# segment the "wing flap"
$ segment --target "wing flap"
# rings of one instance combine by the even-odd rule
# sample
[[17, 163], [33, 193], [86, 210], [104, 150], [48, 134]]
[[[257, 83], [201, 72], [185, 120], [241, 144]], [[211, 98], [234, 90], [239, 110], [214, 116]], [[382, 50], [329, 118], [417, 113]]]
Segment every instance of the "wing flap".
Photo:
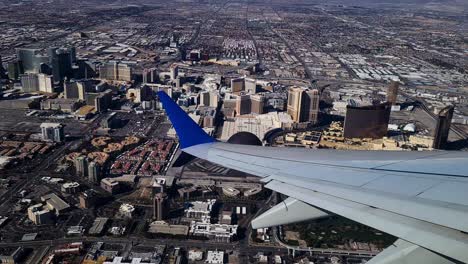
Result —
[[424, 221], [419, 220], [366, 205], [339, 198], [329, 195], [277, 181], [273, 180], [265, 187], [318, 207], [345, 217], [357, 222], [367, 225], [428, 249], [466, 263], [468, 260], [468, 235], [459, 231]]
[[451, 264], [460, 263], [448, 259], [440, 255], [418, 246], [409, 242], [399, 239], [395, 243], [367, 262], [367, 264], [411, 264], [415, 263], [434, 264]]
[[278, 204], [254, 219], [252, 220], [251, 224], [253, 229], [263, 228], [282, 225], [299, 222], [303, 221], [316, 219], [325, 217], [330, 215], [328, 213], [321, 210], [303, 202], [292, 198], [287, 198], [286, 200]]
[[[456, 229], [463, 231], [468, 231], [468, 222], [464, 221], [460, 221], [460, 219], [468, 219], [468, 208], [465, 206], [453, 204], [441, 201], [436, 201], [424, 199], [417, 197], [405, 196], [386, 192], [367, 189], [324, 181], [301, 177], [295, 174], [285, 174], [271, 176], [264, 179], [265, 183], [271, 180], [284, 182], [291, 186], [303, 187], [309, 190], [319, 192], [351, 201], [407, 216], [417, 219]], [[343, 172], [339, 170], [334, 173], [341, 175]], [[322, 173], [320, 170], [315, 173]]]

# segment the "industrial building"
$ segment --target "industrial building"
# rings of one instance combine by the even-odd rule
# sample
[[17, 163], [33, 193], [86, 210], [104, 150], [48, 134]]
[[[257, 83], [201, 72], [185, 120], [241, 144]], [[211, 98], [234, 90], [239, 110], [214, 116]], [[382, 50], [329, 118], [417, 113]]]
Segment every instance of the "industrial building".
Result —
[[237, 230], [238, 226], [236, 225], [222, 224], [212, 224], [208, 222], [202, 221], [204, 222], [192, 221], [190, 228], [190, 234], [194, 236], [202, 236], [218, 242], [222, 242], [226, 243], [230, 242], [234, 239], [237, 234]]
[[96, 217], [94, 221], [92, 226], [91, 227], [88, 231], [89, 234], [92, 235], [101, 235], [103, 232], [109, 219], [104, 217]]
[[52, 211], [54, 211], [55, 215], [58, 216], [70, 209], [70, 205], [68, 204], [54, 193], [50, 193], [41, 197], [41, 201], [46, 203], [47, 207]]
[[189, 229], [189, 227], [185, 225], [176, 225], [170, 224], [164, 221], [155, 221], [150, 224], [148, 231], [149, 233], [160, 234], [179, 235], [184, 236], [188, 235]]
[[208, 251], [207, 254], [206, 261], [204, 261], [208, 264], [222, 264], [226, 262], [224, 260], [225, 256], [225, 255], [223, 251]]

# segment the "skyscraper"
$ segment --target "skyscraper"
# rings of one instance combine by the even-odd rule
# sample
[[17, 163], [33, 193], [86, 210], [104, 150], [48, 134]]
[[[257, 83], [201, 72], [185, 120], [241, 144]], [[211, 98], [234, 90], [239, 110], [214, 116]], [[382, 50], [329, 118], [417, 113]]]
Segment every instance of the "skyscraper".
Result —
[[142, 74], [143, 82], [144, 84], [149, 83], [156, 83], [158, 79], [158, 75], [157, 70], [156, 68], [147, 68], [149, 69], [144, 69]]
[[347, 105], [344, 127], [344, 138], [371, 138], [375, 139], [382, 138], [387, 135], [389, 119], [390, 117], [391, 105], [389, 102], [378, 105], [366, 106], [355, 106]]
[[91, 91], [92, 89], [92, 85], [93, 85], [91, 81], [75, 81], [71, 82], [65, 82], [64, 85], [64, 97], [68, 99], [78, 99], [84, 101], [86, 100], [86, 92]]
[[177, 79], [179, 72], [179, 67], [177, 65], [173, 64], [172, 66], [171, 64], [170, 71], [170, 75], [171, 81], [173, 81]]
[[244, 78], [235, 78], [231, 80], [231, 90], [233, 93], [237, 93], [244, 90], [245, 88], [245, 82]]
[[40, 126], [41, 130], [42, 138], [45, 141], [58, 142], [62, 142], [64, 139], [64, 128], [62, 124], [58, 123], [42, 123]]
[[93, 161], [88, 163], [88, 181], [92, 183], [96, 183], [99, 181], [100, 173], [100, 169], [101, 169], [99, 164]]
[[434, 135], [434, 139], [433, 148], [436, 149], [445, 149], [447, 146], [447, 142], [450, 130], [451, 122], [453, 116], [454, 110], [454, 106], [451, 105], [446, 107], [440, 111], [437, 118], [437, 122]]
[[116, 62], [112, 62], [114, 63], [109, 63], [105, 64], [100, 67], [99, 68], [99, 75], [101, 79], [113, 80], [126, 81], [131, 81], [132, 79], [132, 68], [128, 65]]
[[54, 81], [54, 82], [58, 83], [63, 81], [65, 77], [70, 78], [74, 77], [73, 76], [72, 63], [71, 56], [69, 50], [63, 49], [59, 49], [55, 50], [50, 50], [49, 54], [52, 66], [52, 70]]
[[39, 91], [39, 82], [38, 75], [33, 73], [27, 73], [29, 74], [24, 74], [20, 76], [21, 83], [23, 92], [35, 92]]
[[211, 92], [205, 91], [200, 93], [200, 98], [199, 105], [202, 106], [218, 107], [219, 97], [217, 93], [218, 92]]
[[21, 61], [17, 60], [8, 63], [8, 78], [12, 80], [18, 80], [21, 74], [25, 73], [24, 72]]
[[236, 101], [236, 114], [239, 115], [250, 114], [251, 112], [251, 103], [250, 96], [248, 95], [238, 95]]
[[38, 81], [39, 91], [45, 92], [48, 93], [52, 93], [54, 92], [53, 87], [53, 80], [52, 76], [44, 74], [39, 74], [37, 75]]
[[250, 96], [251, 104], [251, 112], [257, 114], [262, 114], [264, 113], [265, 97], [261, 95], [252, 95]]
[[293, 121], [298, 123], [307, 122], [314, 124], [316, 123], [318, 118], [319, 102], [319, 93], [317, 89], [311, 89], [299, 87], [294, 87], [289, 89], [288, 96], [288, 101], [287, 110], [288, 114], [292, 117]]
[[4, 78], [8, 77], [6, 75], [6, 71], [4, 67], [3, 66], [3, 61], [1, 55], [0, 57], [0, 78]]
[[88, 174], [88, 160], [86, 156], [77, 156], [75, 160], [75, 164], [76, 174], [79, 176], [86, 177]]
[[254, 79], [246, 78], [244, 79], [245, 85], [244, 83], [245, 91], [250, 94], [255, 94], [257, 92], [256, 85], [257, 87], [256, 80]]
[[392, 81], [388, 87], [387, 92], [387, 102], [391, 103], [391, 105], [395, 105], [397, 101], [398, 92], [399, 88], [399, 82], [395, 81]]
[[154, 195], [153, 204], [153, 219], [159, 221], [163, 220], [166, 218], [168, 210], [169, 210], [167, 203], [167, 195], [164, 193], [158, 193]]
[[29, 73], [39, 73], [40, 65], [42, 63], [48, 63], [49, 61], [49, 57], [40, 55], [40, 50], [36, 49], [30, 49], [20, 48], [22, 49], [17, 49], [17, 56], [18, 60], [22, 62], [24, 72]]

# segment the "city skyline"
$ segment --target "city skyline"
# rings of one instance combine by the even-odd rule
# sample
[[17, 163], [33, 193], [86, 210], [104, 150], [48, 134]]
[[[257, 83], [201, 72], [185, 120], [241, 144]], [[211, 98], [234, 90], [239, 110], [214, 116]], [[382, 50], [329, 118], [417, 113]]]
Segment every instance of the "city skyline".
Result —
[[467, 207], [465, 164], [468, 158], [468, 97], [467, 2], [459, 0], [350, 1], [278, 0], [204, 0], [34, 1], [0, 0], [0, 189], [0, 263], [79, 263], [88, 264], [149, 263], [161, 264], [184, 263], [314, 263], [325, 264], [386, 263], [390, 260], [412, 263], [467, 263], [468, 229], [465, 222]]

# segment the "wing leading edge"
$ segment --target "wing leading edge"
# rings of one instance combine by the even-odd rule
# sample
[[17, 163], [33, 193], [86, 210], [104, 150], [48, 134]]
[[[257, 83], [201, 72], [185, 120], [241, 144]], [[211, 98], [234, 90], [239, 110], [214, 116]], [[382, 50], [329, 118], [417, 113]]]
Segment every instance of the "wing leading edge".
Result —
[[[459, 219], [468, 219], [468, 170], [464, 164], [468, 164], [468, 155], [460, 152], [410, 152], [362, 151], [356, 152], [328, 150], [315, 151], [311, 150], [234, 145], [217, 142], [206, 134], [200, 127], [163, 92], [159, 92], [159, 96], [179, 137], [182, 150], [192, 155], [226, 167], [262, 177], [268, 188], [285, 194], [296, 200], [290, 200], [292, 210], [306, 206], [311, 206], [311, 210], [303, 210], [304, 215], [300, 217], [280, 218], [263, 215], [252, 221], [253, 227], [264, 227], [311, 219], [322, 214], [317, 207], [378, 229], [398, 237], [425, 250], [416, 252], [433, 252], [468, 264], [468, 222]], [[266, 213], [278, 215], [289, 207], [278, 206]], [[408, 251], [406, 245], [398, 247]]]

